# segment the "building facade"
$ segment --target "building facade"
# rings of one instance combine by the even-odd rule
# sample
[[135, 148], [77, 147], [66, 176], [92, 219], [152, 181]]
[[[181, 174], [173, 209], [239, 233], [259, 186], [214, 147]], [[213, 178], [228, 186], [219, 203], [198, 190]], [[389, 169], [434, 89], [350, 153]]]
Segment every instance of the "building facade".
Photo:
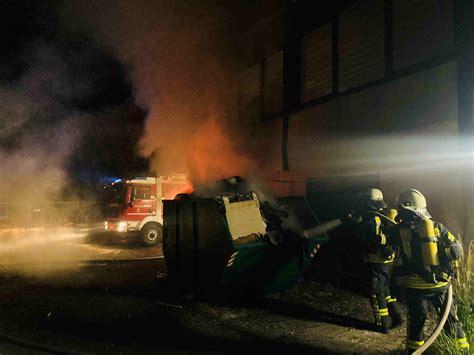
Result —
[[340, 205], [347, 203], [347, 197], [368, 186], [380, 186], [385, 193], [389, 204], [393, 205], [396, 194], [403, 188], [417, 188], [427, 196], [430, 209], [437, 218], [461, 232], [468, 232], [473, 182], [472, 176], [472, 2], [465, 0], [362, 0], [334, 2], [330, 7], [314, 1], [288, 1], [280, 13], [269, 16], [274, 22], [266, 22], [265, 36], [258, 30], [261, 22], [242, 35], [243, 46], [254, 48], [260, 46], [263, 50], [245, 54], [250, 65], [239, 77], [240, 93], [240, 118], [254, 123], [253, 136], [272, 187], [277, 194], [306, 193], [316, 210], [324, 208], [318, 201], [330, 198]]

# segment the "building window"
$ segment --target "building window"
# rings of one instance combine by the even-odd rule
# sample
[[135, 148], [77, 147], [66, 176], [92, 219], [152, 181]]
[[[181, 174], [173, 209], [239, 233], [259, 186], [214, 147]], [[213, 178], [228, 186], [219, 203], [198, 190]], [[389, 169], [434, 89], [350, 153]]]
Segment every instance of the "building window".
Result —
[[268, 116], [279, 113], [283, 110], [283, 52], [280, 51], [263, 62], [263, 116]]
[[249, 119], [256, 120], [261, 118], [261, 79], [261, 64], [259, 63], [242, 72], [238, 79], [239, 91], [239, 114], [242, 119]]
[[339, 57], [339, 89], [342, 91], [352, 88], [383, 78], [385, 69], [384, 56], [384, 0], [364, 0], [358, 2], [340, 14], [339, 19], [339, 41], [338, 45]]
[[329, 23], [306, 35], [301, 40], [301, 101], [306, 102], [312, 100], [329, 93], [332, 91], [332, 25]]
[[443, 54], [453, 49], [454, 44], [453, 31], [453, 0], [397, 0], [393, 2], [393, 31], [394, 69], [398, 69], [424, 61], [436, 56]]

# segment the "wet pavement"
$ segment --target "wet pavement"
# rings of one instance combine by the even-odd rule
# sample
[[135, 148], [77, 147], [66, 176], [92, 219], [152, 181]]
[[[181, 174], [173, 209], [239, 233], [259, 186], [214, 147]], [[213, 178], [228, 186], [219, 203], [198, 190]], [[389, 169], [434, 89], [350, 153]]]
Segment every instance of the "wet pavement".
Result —
[[70, 228], [48, 228], [50, 229], [24, 230], [0, 230], [0, 265], [19, 263], [37, 262], [46, 263], [85, 260], [99, 260], [145, 258], [163, 256], [161, 246], [153, 247], [143, 247], [133, 239], [127, 240], [115, 234], [108, 233], [100, 228], [91, 230]]

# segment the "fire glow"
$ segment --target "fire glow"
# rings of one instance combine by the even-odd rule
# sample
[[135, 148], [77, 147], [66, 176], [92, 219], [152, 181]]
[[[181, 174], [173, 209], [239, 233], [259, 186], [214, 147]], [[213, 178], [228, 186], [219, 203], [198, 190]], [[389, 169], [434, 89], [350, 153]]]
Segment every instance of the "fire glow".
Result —
[[162, 198], [165, 199], [174, 199], [177, 195], [182, 194], [191, 194], [194, 190], [192, 185], [190, 181], [186, 181], [188, 182], [185, 184], [165, 184], [163, 185]]
[[250, 167], [250, 163], [245, 156], [238, 153], [230, 140], [229, 136], [219, 124], [214, 120], [210, 120], [201, 126], [197, 131], [191, 141], [192, 142], [188, 154], [187, 161], [190, 172], [193, 179], [196, 183], [208, 183], [228, 176], [241, 175], [245, 176]]

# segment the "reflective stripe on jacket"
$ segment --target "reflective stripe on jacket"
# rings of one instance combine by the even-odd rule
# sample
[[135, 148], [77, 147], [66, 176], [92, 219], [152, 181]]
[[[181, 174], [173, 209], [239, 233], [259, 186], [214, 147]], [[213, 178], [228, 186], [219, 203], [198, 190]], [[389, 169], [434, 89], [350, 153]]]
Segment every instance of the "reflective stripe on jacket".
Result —
[[385, 234], [386, 225], [379, 216], [370, 215], [362, 222], [365, 222], [363, 229], [362, 238], [364, 246], [365, 252], [363, 256], [363, 260], [370, 263], [389, 263], [393, 262], [395, 258], [395, 254], [393, 251], [387, 254], [386, 249], [392, 250], [386, 232]]

